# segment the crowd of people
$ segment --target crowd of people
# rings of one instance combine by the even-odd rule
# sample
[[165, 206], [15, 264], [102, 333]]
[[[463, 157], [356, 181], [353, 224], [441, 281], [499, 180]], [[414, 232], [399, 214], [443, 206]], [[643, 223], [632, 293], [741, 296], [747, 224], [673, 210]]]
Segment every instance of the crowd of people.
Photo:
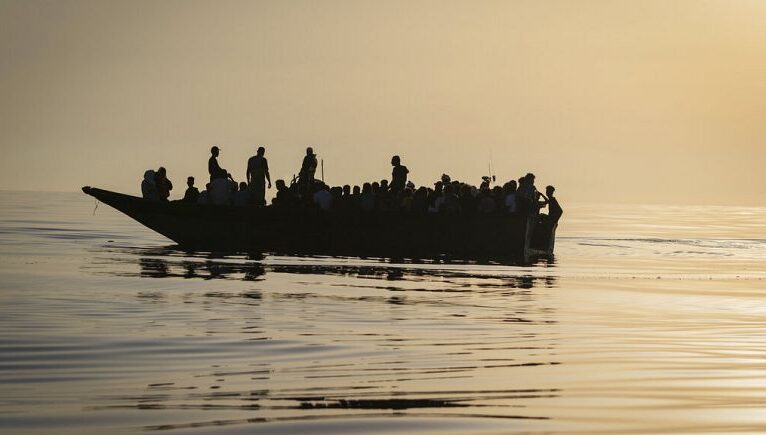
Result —
[[[398, 155], [391, 158], [392, 172], [391, 179], [364, 183], [360, 186], [330, 186], [315, 178], [317, 159], [313, 149], [308, 147], [298, 175], [289, 185], [283, 180], [276, 180], [276, 194], [272, 201], [272, 207], [287, 209], [314, 208], [331, 213], [398, 213], [420, 215], [432, 213], [451, 215], [532, 215], [557, 222], [563, 213], [552, 186], [547, 186], [543, 195], [535, 186], [535, 175], [530, 173], [500, 185], [492, 185], [495, 177], [485, 176], [478, 187], [452, 178], [445, 174], [431, 187], [416, 187], [408, 178], [409, 171]], [[208, 163], [209, 181], [201, 193], [195, 186], [195, 177], [187, 177], [187, 188], [181, 201], [189, 203], [223, 205], [238, 207], [266, 207], [265, 193], [272, 185], [264, 147], [259, 147], [256, 154], [247, 161], [246, 181], [237, 183], [229, 172], [218, 164], [220, 149], [213, 145]], [[141, 185], [144, 199], [167, 201], [173, 187], [163, 166], [156, 171], [146, 171]], [[548, 214], [541, 214], [541, 210], [546, 208]]]

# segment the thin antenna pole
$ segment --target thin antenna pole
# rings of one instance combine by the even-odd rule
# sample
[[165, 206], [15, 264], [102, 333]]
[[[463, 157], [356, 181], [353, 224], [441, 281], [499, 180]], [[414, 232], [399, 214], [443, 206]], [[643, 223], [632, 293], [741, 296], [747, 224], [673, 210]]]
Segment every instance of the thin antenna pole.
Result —
[[323, 183], [324, 181], [324, 168], [323, 159], [320, 160], [321, 164], [321, 177]]

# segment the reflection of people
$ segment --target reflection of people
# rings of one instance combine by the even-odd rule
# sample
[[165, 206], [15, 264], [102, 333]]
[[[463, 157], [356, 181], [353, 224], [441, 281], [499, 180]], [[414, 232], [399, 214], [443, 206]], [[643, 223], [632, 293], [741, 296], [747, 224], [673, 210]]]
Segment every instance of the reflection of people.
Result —
[[265, 151], [265, 147], [259, 147], [256, 155], [251, 157], [248, 161], [246, 175], [251, 195], [251, 202], [258, 206], [262, 206], [266, 205], [265, 197], [266, 181], [268, 182], [268, 188], [271, 188], [271, 184], [267, 158], [264, 157]]
[[304, 190], [308, 191], [313, 184], [314, 179], [317, 166], [317, 159], [312, 147], [308, 147], [306, 150], [306, 155], [303, 160], [301, 168], [299, 174], [301, 184]]

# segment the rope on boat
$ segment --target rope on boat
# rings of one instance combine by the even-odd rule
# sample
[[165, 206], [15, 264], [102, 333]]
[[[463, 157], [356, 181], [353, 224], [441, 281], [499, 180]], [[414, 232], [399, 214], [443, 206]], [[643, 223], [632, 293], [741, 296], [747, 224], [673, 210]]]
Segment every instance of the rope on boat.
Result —
[[94, 198], [95, 204], [95, 206], [93, 212], [93, 216], [95, 216], [95, 213], [98, 207], [99, 203], [98, 199]]

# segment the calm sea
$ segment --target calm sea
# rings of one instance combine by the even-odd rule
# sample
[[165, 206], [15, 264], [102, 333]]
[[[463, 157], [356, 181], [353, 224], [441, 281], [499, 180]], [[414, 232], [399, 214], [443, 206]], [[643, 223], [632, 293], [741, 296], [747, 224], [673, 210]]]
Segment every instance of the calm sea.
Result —
[[367, 433], [650, 432], [764, 432], [766, 421], [766, 209], [730, 207], [572, 206], [566, 203], [554, 260], [527, 266], [426, 262], [395, 263], [382, 259], [224, 255], [180, 252], [167, 240], [83, 194], [0, 192], [0, 430], [3, 434], [206, 433]]

